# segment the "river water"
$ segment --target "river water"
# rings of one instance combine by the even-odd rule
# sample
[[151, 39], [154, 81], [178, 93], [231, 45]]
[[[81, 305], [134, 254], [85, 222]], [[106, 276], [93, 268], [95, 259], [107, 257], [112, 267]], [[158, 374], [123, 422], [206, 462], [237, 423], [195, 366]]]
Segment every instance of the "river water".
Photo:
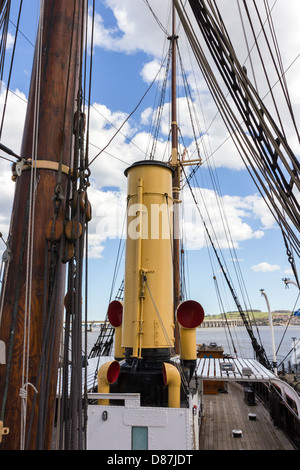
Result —
[[[218, 328], [201, 328], [197, 329], [196, 338], [198, 344], [208, 344], [212, 342], [216, 343], [224, 348], [224, 353], [233, 354], [235, 349], [237, 352], [237, 356], [243, 358], [254, 358], [254, 354], [249, 335], [244, 327], [231, 327], [229, 331], [227, 328], [220, 327]], [[300, 339], [300, 326], [289, 326], [287, 329], [283, 326], [274, 326], [274, 337], [278, 366], [282, 360], [287, 367], [290, 358], [293, 341], [292, 338]], [[270, 361], [272, 361], [272, 347], [271, 332], [269, 326], [261, 326], [253, 329], [253, 332], [259, 344], [262, 344]], [[87, 350], [90, 351], [99, 336], [99, 330], [95, 330], [87, 333]]]

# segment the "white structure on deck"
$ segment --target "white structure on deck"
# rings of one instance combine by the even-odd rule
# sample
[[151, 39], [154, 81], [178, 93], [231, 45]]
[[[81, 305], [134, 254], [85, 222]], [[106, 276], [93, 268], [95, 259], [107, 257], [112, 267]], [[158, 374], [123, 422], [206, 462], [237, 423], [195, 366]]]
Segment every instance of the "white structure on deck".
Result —
[[88, 399], [102, 399], [125, 400], [124, 406], [102, 405], [88, 405], [88, 433], [87, 438], [88, 450], [176, 450], [180, 449], [189, 450], [197, 450], [199, 446], [199, 406], [198, 393], [190, 397], [189, 408], [140, 407], [140, 394], [88, 394]]
[[[92, 450], [139, 450], [143, 449], [156, 450], [197, 450], [199, 446], [199, 436], [201, 421], [201, 408], [203, 384], [203, 380], [247, 382], [262, 382], [275, 385], [280, 391], [282, 397], [286, 402], [288, 398], [294, 401], [297, 410], [296, 417], [300, 419], [300, 397], [294, 389], [256, 361], [251, 359], [197, 358], [196, 372], [198, 384], [198, 390], [194, 389], [189, 399], [189, 406], [184, 408], [150, 407], [140, 406], [140, 394], [88, 393], [88, 399], [93, 400], [105, 399], [116, 400], [124, 400], [120, 406], [113, 404], [106, 405], [94, 404], [88, 404], [88, 410], [87, 449]], [[87, 379], [88, 391], [92, 392], [97, 383], [96, 377], [99, 367], [105, 362], [112, 361], [110, 357], [88, 359], [87, 371]], [[85, 374], [85, 368], [83, 368], [83, 378]]]
[[199, 380], [211, 380], [249, 382], [263, 382], [273, 384], [280, 389], [281, 395], [286, 402], [288, 398], [294, 401], [297, 409], [297, 417], [300, 418], [300, 398], [297, 392], [288, 384], [280, 379], [274, 374], [263, 366], [256, 360], [252, 359], [235, 359], [201, 358], [197, 360], [197, 364], [196, 373]]
[[[113, 361], [114, 357], [105, 356], [88, 359], [87, 368], [83, 367], [83, 386], [82, 393], [84, 394], [85, 374], [86, 380], [89, 400], [107, 399], [112, 400], [121, 400], [125, 403], [119, 406], [110, 404], [106, 405], [93, 404], [88, 406], [87, 450], [140, 450], [144, 449], [155, 450], [170, 450], [174, 449], [197, 450], [199, 446], [199, 428], [200, 424], [199, 417], [200, 404], [198, 391], [194, 390], [194, 394], [189, 395], [189, 406], [184, 408], [152, 407], [140, 406], [140, 394], [132, 393], [99, 393], [92, 393], [93, 389], [97, 386], [97, 372], [104, 363]], [[61, 380], [58, 380], [57, 395], [61, 389]], [[71, 387], [71, 368], [70, 366], [69, 385]]]

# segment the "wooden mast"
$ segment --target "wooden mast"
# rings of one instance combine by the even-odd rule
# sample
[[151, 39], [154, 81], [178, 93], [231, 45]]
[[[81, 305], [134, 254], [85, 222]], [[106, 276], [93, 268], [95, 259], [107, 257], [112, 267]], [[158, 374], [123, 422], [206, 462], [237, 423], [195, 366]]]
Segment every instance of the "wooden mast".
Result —
[[[0, 365], [0, 424], [7, 429], [8, 434], [2, 436], [1, 449], [50, 449], [56, 394], [59, 351], [63, 317], [63, 304], [65, 289], [65, 265], [61, 262], [62, 234], [68, 190], [68, 169], [72, 167], [73, 143], [73, 122], [79, 83], [82, 29], [85, 0], [46, 0], [41, 25], [42, 43], [36, 50], [21, 152], [21, 157], [27, 160], [37, 158], [37, 162], [31, 164], [33, 171], [20, 164], [17, 178], [9, 245], [12, 254], [8, 269], [6, 288], [4, 292], [3, 312], [0, 328], [0, 340], [5, 343], [6, 363]], [[24, 350], [24, 327], [28, 336], [28, 347]], [[21, 420], [25, 420], [25, 436], [23, 441], [21, 430]], [[21, 411], [27, 393], [26, 413]], [[28, 299], [29, 309], [25, 306]]]
[[175, 333], [175, 351], [179, 354], [179, 332], [177, 322], [175, 317], [177, 308], [180, 302], [180, 248], [179, 225], [180, 180], [181, 172], [180, 161], [178, 155], [178, 130], [177, 115], [176, 64], [177, 43], [178, 37], [176, 33], [175, 5], [173, 1], [172, 35], [168, 38], [172, 41], [172, 72], [171, 81], [172, 85], [171, 124], [172, 149], [171, 160], [171, 165], [174, 170], [173, 181], [174, 222], [173, 251], [174, 290], [174, 313]]

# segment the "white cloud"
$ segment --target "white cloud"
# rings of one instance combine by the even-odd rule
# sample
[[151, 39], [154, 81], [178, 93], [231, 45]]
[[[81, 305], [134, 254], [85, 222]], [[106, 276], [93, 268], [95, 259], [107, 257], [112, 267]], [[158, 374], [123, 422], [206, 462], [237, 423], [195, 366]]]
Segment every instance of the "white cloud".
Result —
[[252, 266], [251, 269], [256, 272], [271, 272], [276, 271], [280, 269], [280, 266], [278, 265], [272, 265], [266, 262], [263, 262]]
[[[251, 239], [261, 239], [265, 233], [261, 230], [254, 230], [248, 221], [254, 220], [256, 216], [253, 212], [253, 207], [248, 203], [247, 198], [226, 195], [222, 197], [216, 195], [215, 190], [192, 188], [198, 202], [198, 206], [209, 233], [219, 248], [238, 248], [241, 242]], [[184, 233], [183, 235], [189, 249], [198, 249], [206, 246], [205, 232], [202, 219], [200, 216], [189, 190], [187, 189], [183, 195], [184, 205]], [[222, 216], [218, 207], [223, 207]], [[230, 238], [226, 231], [230, 230]], [[228, 240], [232, 240], [232, 245]]]
[[276, 224], [276, 222], [270, 210], [266, 204], [266, 203], [262, 197], [255, 194], [256, 195], [251, 195], [246, 197], [246, 200], [248, 204], [252, 206], [253, 210], [253, 211], [260, 220], [264, 229], [267, 229], [274, 228]]
[[[144, 156], [139, 149], [143, 150], [151, 145], [151, 136], [144, 132], [139, 132], [134, 135], [135, 129], [133, 129], [128, 121], [117, 136], [108, 147], [95, 161], [91, 166], [92, 174], [91, 178], [92, 184], [89, 190], [89, 196], [93, 209], [93, 218], [89, 225], [89, 257], [102, 257], [106, 239], [120, 237], [124, 221], [127, 180], [124, 174], [124, 170], [135, 161], [143, 159]], [[254, 195], [244, 198], [225, 195], [222, 199], [234, 246], [238, 247], [240, 242], [254, 238], [258, 239], [263, 236], [263, 230], [256, 230], [251, 227], [251, 221], [264, 213], [260, 207], [260, 199]], [[94, 103], [91, 112], [90, 141], [101, 149], [105, 147], [127, 116], [124, 112], [111, 112], [106, 106]], [[185, 210], [184, 217], [188, 248], [197, 249], [205, 246], [205, 237], [202, 223], [188, 188], [184, 190]], [[220, 247], [227, 247], [227, 240], [219, 213], [216, 209], [217, 206], [215, 192], [208, 189], [201, 189], [201, 200], [205, 202], [207, 212], [204, 211], [204, 217], [210, 231], [214, 231], [219, 238], [218, 242]], [[5, 185], [3, 180], [3, 186], [6, 190], [1, 201], [1, 226], [4, 231], [8, 224], [14, 184]], [[14, 133], [14, 121], [9, 107], [7, 133], [7, 143], [15, 149], [14, 145], [21, 140]], [[165, 150], [166, 142], [157, 141], [157, 155], [163, 155]], [[90, 146], [90, 161], [100, 150]], [[2, 172], [1, 179], [10, 179], [9, 169], [6, 174]], [[124, 135], [133, 135], [131, 144]]]
[[[157, 80], [163, 80], [164, 74], [165, 74], [165, 70], [163, 67], [161, 71], [160, 70], [161, 66], [160, 62], [156, 59], [154, 59], [144, 65], [140, 73], [140, 74], [145, 82], [149, 84], [153, 82], [157, 75]], [[159, 70], [161, 72], [158, 74]]]
[[126, 223], [124, 226], [124, 222], [126, 214], [126, 196], [124, 193], [116, 191], [102, 191], [91, 187], [89, 191], [89, 196], [93, 209], [93, 217], [89, 224], [89, 255], [92, 257], [100, 257], [107, 239], [123, 238], [125, 235]]
[[[12, 150], [17, 154], [19, 154], [21, 145], [24, 122], [26, 110], [26, 96], [18, 90], [15, 90], [15, 92], [8, 95], [7, 106], [1, 141], [4, 145]], [[2, 233], [5, 240], [7, 239], [9, 228], [15, 184], [10, 177], [12, 176], [11, 169], [12, 163], [0, 157], [0, 185], [1, 189], [0, 208], [0, 232]], [[6, 92], [6, 88], [2, 87], [0, 98], [0, 116], [2, 116], [4, 101]], [[1, 156], [10, 159], [14, 161], [15, 159], [1, 151]], [[2, 241], [0, 241], [0, 256], [3, 251]]]
[[[156, 23], [150, 11], [143, 2], [136, 3], [131, 0], [123, 0], [121, 6], [119, 0], [105, 0], [106, 7], [111, 9], [115, 18], [115, 25], [105, 25], [102, 18], [98, 15], [95, 44], [114, 51], [129, 53], [142, 51], [149, 55], [149, 61], [141, 67], [141, 75], [148, 83], [152, 80], [158, 68], [162, 55], [162, 48], [166, 52], [168, 43], [164, 34]], [[203, 78], [191, 54], [187, 52], [187, 44], [181, 24], [179, 30], [181, 56], [183, 59], [185, 70], [190, 80], [191, 90], [194, 98], [201, 98], [202, 106], [205, 111], [205, 122], [203, 122], [202, 112], [199, 101], [196, 105], [197, 117], [201, 121], [201, 130], [205, 136], [201, 140], [201, 152], [204, 161], [212, 152], [216, 152], [214, 159], [216, 167], [223, 167], [239, 170], [246, 168], [231, 139], [227, 140], [228, 133], [220, 116], [216, 117], [217, 109], [208, 91]], [[299, 2], [291, 0], [288, 9], [277, 2], [272, 12], [273, 18], [278, 34], [282, 54], [286, 61], [287, 67], [297, 55], [300, 47], [299, 40], [291, 37], [292, 31], [297, 30], [297, 21], [299, 10]], [[242, 64], [247, 56], [247, 50], [243, 35], [242, 25], [238, 23], [239, 13], [236, 5], [230, 0], [225, 0], [220, 3], [219, 7], [233, 43], [236, 48], [238, 58]], [[300, 105], [299, 87], [297, 81], [299, 63], [295, 64], [293, 73], [289, 75], [288, 80], [291, 90], [293, 103], [296, 107], [295, 115], [300, 115], [296, 108]], [[162, 2], [158, 0], [152, 0], [151, 7], [161, 22], [165, 25], [170, 11], [170, 2]], [[262, 97], [268, 89], [263, 87], [266, 82], [261, 73], [262, 68], [257, 53], [255, 59], [255, 67], [260, 70], [257, 77]], [[163, 118], [162, 131], [166, 136], [169, 130], [169, 115], [166, 111], [167, 128]], [[271, 59], [268, 55], [263, 62], [270, 72], [273, 67]], [[290, 142], [297, 145], [296, 150], [300, 148], [295, 137], [295, 132], [290, 132]], [[283, 27], [282, 17], [286, 18], [291, 27], [288, 32]], [[253, 44], [252, 34], [248, 24], [247, 31], [249, 45]], [[228, 91], [219, 79], [220, 84], [226, 96]], [[184, 122], [180, 122], [181, 130], [187, 131]], [[260, 4], [261, 15], [265, 19], [265, 12]], [[260, 27], [257, 19], [254, 23], [259, 32]], [[273, 75], [271, 85], [279, 79]], [[187, 115], [185, 109], [179, 116]], [[166, 30], [170, 29], [171, 24], [169, 22]], [[250, 65], [246, 64], [250, 75]], [[287, 117], [287, 107], [283, 112]], [[190, 20], [195, 21], [191, 13]], [[197, 33], [199, 26], [194, 26]], [[280, 88], [276, 84], [275, 91]], [[209, 125], [209, 133], [205, 132]], [[165, 104], [166, 110], [170, 104]], [[277, 107], [279, 102], [276, 95]], [[264, 37], [261, 33], [260, 40]], [[266, 47], [263, 52], [268, 52]]]
[[6, 47], [7, 49], [11, 49], [13, 46], [15, 40], [15, 36], [13, 36], [9, 31], [7, 34], [7, 42]]
[[[13, 150], [17, 154], [19, 154], [21, 146], [22, 137], [26, 111], [27, 107], [26, 96], [18, 89], [8, 93], [5, 118], [4, 123], [1, 140], [2, 143]], [[6, 94], [6, 87], [4, 83], [1, 88], [0, 103], [0, 115], [2, 119], [3, 110]]]
[[153, 109], [149, 107], [148, 106], [141, 114], [141, 123], [144, 125], [149, 124], [151, 120], [153, 112]]
[[288, 275], [292, 275], [293, 277], [294, 273], [293, 270], [290, 268], [284, 270], [284, 274]]
[[[153, 17], [143, 2], [132, 2], [132, 0], [123, 0], [121, 5], [119, 0], [106, 0], [106, 6], [112, 9], [115, 19], [115, 27], [108, 27], [104, 24], [103, 19], [98, 13], [96, 16], [95, 33], [95, 46], [99, 46], [113, 51], [129, 53], [133, 53], [139, 50], [144, 51], [155, 56], [161, 52], [157, 45], [163, 43], [163, 34], [158, 27], [153, 26]], [[167, 3], [159, 5], [160, 1], [154, 0], [153, 8], [160, 11], [169, 9]]]

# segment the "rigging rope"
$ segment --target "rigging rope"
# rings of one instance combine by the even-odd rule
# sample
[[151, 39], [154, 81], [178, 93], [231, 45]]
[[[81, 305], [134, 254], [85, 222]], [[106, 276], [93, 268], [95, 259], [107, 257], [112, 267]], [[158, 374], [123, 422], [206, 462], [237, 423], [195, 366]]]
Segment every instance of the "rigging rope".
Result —
[[90, 162], [88, 166], [89, 166], [106, 150], [121, 130], [126, 123], [136, 111], [150, 90], [154, 84], [160, 72], [163, 67], [165, 58], [163, 62], [162, 62], [160, 67], [149, 87], [147, 89], [135, 107], [117, 130], [116, 132], [108, 142], [102, 149]]
[[156, 112], [156, 116], [153, 121], [156, 121], [155, 130], [153, 138], [153, 142], [151, 151], [150, 152], [150, 157], [149, 155], [150, 160], [153, 160], [155, 155], [158, 138], [162, 116], [163, 108], [165, 101], [165, 96], [170, 65], [172, 50], [172, 44], [170, 43], [169, 49], [167, 55], [167, 62], [165, 74], [162, 86], [159, 105], [158, 106]]
[[[293, 166], [289, 167], [278, 145], [269, 131], [267, 124], [267, 119], [272, 129], [276, 132], [277, 127], [256, 95], [255, 99], [259, 101], [264, 113], [264, 120], [261, 120], [261, 110], [256, 110], [255, 123], [257, 118], [260, 123], [254, 132], [253, 137], [259, 132], [259, 136], [263, 139], [267, 136], [264, 146], [259, 140], [254, 139], [252, 144], [249, 136], [244, 132], [222, 92], [205, 55], [198, 41], [184, 8], [180, 6], [179, 0], [174, 0], [179, 15], [200, 68], [217, 105], [218, 109], [233, 140], [253, 180], [264, 198], [276, 221], [280, 220], [297, 253], [300, 254], [300, 247], [299, 240], [293, 230], [292, 224], [288, 224], [282, 214], [282, 210], [286, 212], [287, 217], [291, 219], [295, 227], [299, 229], [298, 203], [292, 190], [294, 186], [300, 187], [296, 169], [299, 165], [284, 141], [280, 138], [280, 147], [288, 153]], [[246, 112], [246, 123], [251, 124], [248, 104], [253, 103], [250, 93], [255, 94], [236, 58], [233, 50], [226, 39], [222, 36], [221, 48], [224, 43], [230, 52], [230, 56], [227, 56], [227, 50], [221, 56], [226, 72], [219, 66], [219, 72], [227, 74], [228, 84], [231, 80], [235, 89], [235, 94], [231, 93], [234, 100], [239, 93], [246, 95], [245, 104], [236, 103], [239, 109]], [[203, 2], [190, 0], [191, 6], [195, 8], [196, 19], [200, 14], [200, 4], [208, 24], [213, 23]], [[285, 178], [276, 161], [279, 156], [289, 174], [291, 183], [286, 182]], [[247, 85], [241, 92], [242, 81], [237, 81], [234, 74], [238, 68], [239, 76], [246, 80]], [[215, 35], [214, 39], [216, 43], [220, 40], [221, 32], [215, 28], [208, 30]], [[273, 145], [276, 150], [271, 152], [273, 158], [265, 151]], [[265, 160], [260, 157], [258, 150], [263, 152]], [[264, 179], [260, 176], [259, 170]], [[218, 50], [213, 42], [214, 47]]]
[[148, 0], [143, 0], [145, 4], [146, 4], [153, 16], [160, 28], [165, 34], [166, 35], [168, 35], [168, 33], [167, 31], [162, 24], [157, 16], [154, 12], [153, 8], [150, 5]]
[[[81, 29], [81, 37], [72, 35], [70, 49], [76, 44], [76, 56], [80, 55], [80, 63], [78, 81], [77, 107], [73, 110], [75, 118], [73, 131], [75, 141], [73, 157], [74, 163], [74, 170], [70, 180], [70, 194], [73, 198], [67, 202], [66, 216], [71, 224], [71, 237], [74, 248], [74, 253], [68, 264], [68, 280], [67, 295], [65, 301], [66, 312], [63, 365], [63, 388], [59, 431], [60, 435], [59, 442], [59, 448], [69, 450], [83, 450], [86, 446], [87, 394], [87, 364], [85, 359], [87, 355], [87, 344], [85, 332], [85, 356], [82, 358], [82, 326], [83, 308], [82, 295], [84, 266], [83, 268], [84, 252], [87, 258], [87, 226], [89, 219], [87, 212], [88, 205], [87, 190], [89, 183], [88, 156], [87, 145], [84, 149], [84, 116], [82, 110], [82, 105], [85, 100], [82, 96], [82, 87], [83, 63], [82, 50], [87, 54], [86, 40], [87, 22], [84, 22], [84, 18], [87, 13], [83, 7], [80, 18], [80, 8], [78, 8], [78, 17], [75, 17], [75, 9], [74, 7], [73, 23], [85, 25]], [[84, 306], [85, 312], [85, 321], [87, 321], [87, 291], [86, 289]], [[92, 64], [90, 64], [90, 78], [92, 73]], [[87, 261], [84, 271], [87, 275]], [[72, 330], [71, 342], [69, 336]], [[81, 395], [84, 389], [84, 396]]]
[[[271, 370], [271, 365], [268, 359], [264, 350], [263, 346], [258, 344], [257, 340], [254, 335], [252, 330], [251, 323], [247, 319], [245, 313], [242, 308], [239, 301], [236, 293], [233, 288], [227, 273], [226, 272], [217, 252], [211, 236], [208, 230], [207, 224], [206, 224], [202, 214], [201, 213], [199, 206], [192, 189], [190, 184], [188, 181], [188, 185], [194, 200], [205, 230], [210, 241], [212, 247], [214, 251], [220, 267], [222, 271], [234, 300], [246, 328], [251, 339], [253, 348], [259, 361], [266, 367]], [[183, 171], [184, 173], [184, 167], [182, 167]]]
[[[174, 347], [171, 340], [168, 335], [166, 330], [162, 319], [150, 289], [147, 279], [146, 275], [144, 275], [144, 281], [146, 285], [153, 305], [158, 319], [166, 342], [169, 346], [170, 356], [175, 356], [176, 355]], [[178, 369], [181, 377], [182, 385], [186, 388], [184, 389], [188, 390], [188, 383], [184, 373], [181, 366], [179, 364], [175, 363], [174, 364]]]
[[[27, 255], [26, 280], [25, 301], [24, 324], [23, 349], [22, 380], [22, 389], [25, 388], [26, 379], [29, 373], [30, 353], [29, 347], [30, 343], [31, 315], [32, 276], [33, 262], [33, 245], [35, 218], [35, 210], [36, 164], [31, 167], [29, 198], [28, 236], [27, 245]], [[37, 158], [38, 128], [40, 95], [41, 75], [42, 43], [43, 19], [44, 3], [42, 0], [41, 7], [41, 11], [37, 42], [37, 70], [35, 86], [35, 93], [33, 135], [32, 150], [33, 148], [32, 161], [36, 162]], [[22, 450], [25, 448], [26, 420], [27, 404], [27, 395], [22, 397], [21, 408], [21, 419], [20, 446]]]
[[20, 0], [20, 4], [18, 17], [16, 30], [16, 34], [15, 36], [13, 49], [11, 63], [9, 71], [8, 81], [6, 90], [6, 94], [4, 104], [1, 123], [0, 128], [0, 140], [2, 136], [2, 135], [4, 120], [6, 109], [8, 96], [8, 92], [10, 84], [11, 78], [14, 59], [17, 41], [19, 26], [21, 15], [22, 10], [23, 0]]
[[1, 39], [0, 44], [0, 69], [1, 85], [3, 80], [4, 66], [6, 49], [7, 45], [8, 29], [9, 16], [10, 14], [11, 0], [6, 0], [8, 1], [3, 0], [1, 3], [0, 8], [0, 29], [2, 29]]
[[[224, 307], [220, 308], [220, 309], [222, 316], [224, 316], [226, 324], [230, 337], [232, 345], [234, 350], [234, 354], [237, 354], [237, 352], [233, 339], [229, 325], [226, 313], [225, 314], [225, 309]], [[217, 280], [216, 276], [213, 276], [215, 283], [216, 292], [218, 301], [220, 305], [223, 305], [222, 299], [217, 281]], [[227, 337], [227, 334], [226, 330], [225, 328], [225, 333]], [[228, 343], [229, 346], [229, 341], [227, 341]]]

